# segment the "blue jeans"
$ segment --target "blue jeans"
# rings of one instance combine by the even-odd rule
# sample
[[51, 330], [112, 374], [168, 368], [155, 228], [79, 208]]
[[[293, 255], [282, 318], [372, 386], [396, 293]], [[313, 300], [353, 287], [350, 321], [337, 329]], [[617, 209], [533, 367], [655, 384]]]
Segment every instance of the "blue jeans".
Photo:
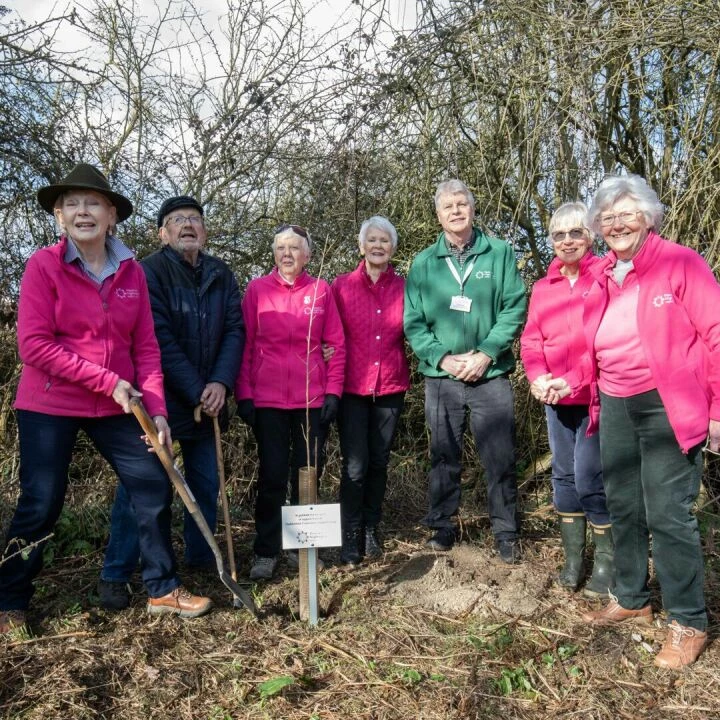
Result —
[[487, 485], [489, 514], [493, 533], [498, 540], [511, 540], [517, 537], [519, 526], [517, 514], [517, 488], [515, 462], [515, 428], [512, 390], [508, 379], [504, 377], [467, 383], [448, 378], [425, 378], [425, 416], [431, 432], [431, 469], [429, 475], [429, 511], [422, 522], [432, 528], [453, 528], [452, 516], [457, 514], [461, 496], [461, 463], [464, 433], [466, 425], [466, 411], [469, 411], [470, 426], [480, 458], [484, 466]]
[[704, 596], [704, 564], [698, 524], [693, 508], [700, 487], [702, 464], [700, 444], [685, 454], [681, 451], [658, 391], [652, 390], [625, 398], [612, 397], [601, 393], [600, 438], [605, 485], [615, 547], [616, 595], [621, 606], [628, 609], [642, 608], [650, 602], [648, 583], [648, 560], [651, 535], [653, 564], [661, 589], [663, 604], [670, 621], [702, 630], [706, 630], [707, 618]]
[[586, 434], [589, 418], [587, 405], [546, 405], [545, 410], [547, 422], [549, 443], [552, 454], [552, 480], [555, 509], [560, 513], [576, 514], [583, 512], [592, 524], [599, 526], [604, 526], [610, 524], [603, 484], [599, 437], [598, 433], [588, 438]]
[[[127, 583], [137, 565], [140, 553], [137, 522], [128, 494], [122, 486], [118, 486], [111, 514], [111, 530], [101, 576], [103, 580]], [[185, 479], [210, 529], [214, 531], [216, 524], [218, 485], [217, 461], [213, 436], [179, 440], [183, 461]], [[193, 566], [215, 566], [215, 557], [192, 517], [185, 508], [184, 515], [184, 559], [186, 564]]]
[[[171, 487], [165, 471], [157, 458], [147, 452], [147, 447], [140, 438], [141, 429], [132, 415], [124, 415], [96, 418], [57, 416], [22, 410], [17, 410], [20, 453], [20, 498], [8, 532], [6, 555], [18, 549], [15, 538], [29, 544], [39, 541], [51, 533], [64, 505], [70, 461], [78, 432], [82, 429], [113, 468], [136, 509], [140, 548], [142, 553], [142, 577], [149, 595], [156, 598], [165, 595], [180, 585], [170, 540], [170, 515]], [[19, 553], [0, 566], [0, 610], [27, 609], [34, 590], [33, 581], [42, 568], [43, 542], [31, 550], [26, 560]]]
[[339, 437], [342, 455], [342, 469], [340, 489], [343, 528], [376, 527], [380, 521], [387, 480], [387, 468], [399, 418], [404, 404], [404, 392], [377, 397], [356, 395], [347, 393], [343, 395], [338, 418]]

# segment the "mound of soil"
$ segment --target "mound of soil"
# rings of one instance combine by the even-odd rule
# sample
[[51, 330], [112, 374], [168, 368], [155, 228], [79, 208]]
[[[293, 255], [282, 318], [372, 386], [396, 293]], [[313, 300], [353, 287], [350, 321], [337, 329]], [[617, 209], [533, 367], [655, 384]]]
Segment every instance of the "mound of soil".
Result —
[[481, 547], [463, 543], [454, 546], [451, 552], [440, 554], [430, 552], [416, 555], [409, 560], [388, 579], [390, 593], [404, 604], [416, 605], [440, 614], [452, 617], [470, 614], [486, 615], [498, 610], [515, 616], [528, 617], [537, 612], [551, 580], [551, 574], [544, 568], [529, 562], [513, 565], [503, 564], [498, 556]]

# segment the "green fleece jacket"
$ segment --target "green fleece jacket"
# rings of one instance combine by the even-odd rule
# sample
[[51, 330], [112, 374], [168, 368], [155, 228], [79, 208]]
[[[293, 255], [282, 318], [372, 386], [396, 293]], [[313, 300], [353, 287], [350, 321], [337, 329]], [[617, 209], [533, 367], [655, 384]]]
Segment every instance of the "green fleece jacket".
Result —
[[444, 232], [439, 235], [437, 242], [417, 255], [411, 266], [405, 289], [404, 330], [410, 344], [420, 361], [419, 372], [430, 377], [449, 377], [439, 366], [442, 356], [480, 350], [494, 360], [483, 377], [494, 378], [510, 372], [516, 367], [511, 345], [524, 324], [527, 304], [525, 287], [519, 275], [513, 250], [506, 242], [488, 237], [474, 228], [475, 242], [465, 263], [464, 270], [473, 262], [472, 271], [465, 282], [462, 294], [472, 300], [470, 311], [466, 312], [450, 309], [452, 297], [461, 294], [460, 287], [446, 262], [449, 256], [461, 278], [463, 273], [447, 248]]

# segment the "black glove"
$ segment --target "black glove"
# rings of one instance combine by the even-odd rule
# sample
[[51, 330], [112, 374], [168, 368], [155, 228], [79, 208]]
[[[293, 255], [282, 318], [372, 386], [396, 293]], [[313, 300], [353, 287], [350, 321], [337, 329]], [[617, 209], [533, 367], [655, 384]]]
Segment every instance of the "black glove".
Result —
[[255, 407], [252, 399], [244, 399], [237, 402], [237, 413], [242, 420], [251, 427], [253, 427], [255, 422]]
[[320, 423], [325, 426], [329, 426], [336, 418], [339, 410], [340, 399], [337, 395], [331, 394], [326, 394], [320, 414]]

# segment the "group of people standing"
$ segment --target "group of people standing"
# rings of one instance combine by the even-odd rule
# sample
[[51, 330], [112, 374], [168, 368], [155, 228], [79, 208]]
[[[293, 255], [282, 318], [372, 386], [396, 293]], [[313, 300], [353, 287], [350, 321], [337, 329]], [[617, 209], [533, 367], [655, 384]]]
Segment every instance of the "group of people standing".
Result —
[[[156, 218], [162, 247], [139, 263], [115, 235], [115, 225], [130, 216], [134, 208], [93, 166], [81, 164], [59, 183], [38, 191], [39, 204], [55, 217], [62, 232], [59, 244], [37, 251], [29, 261], [19, 292], [18, 339], [23, 368], [16, 400], [20, 445], [20, 495], [0, 570], [0, 632], [23, 623], [42, 560], [42, 547], [62, 509], [77, 431], [83, 429], [119, 476], [108, 546], [98, 588], [102, 605], [119, 610], [129, 604], [127, 583], [139, 560], [151, 612], [196, 617], [210, 610], [210, 599], [192, 594], [180, 582], [170, 541], [170, 484], [128, 412], [130, 398], [141, 395], [165, 445], [179, 440], [187, 482], [211, 528], [215, 527], [218, 489], [212, 418], [227, 426], [227, 394], [235, 394], [239, 416], [252, 427], [259, 459], [252, 580], [271, 579], [281, 555], [281, 505], [298, 500], [298, 469], [313, 464], [321, 475], [328, 427], [337, 420], [341, 449], [342, 564], [351, 565], [382, 554], [380, 524], [390, 453], [409, 382], [406, 338], [425, 378], [425, 410], [430, 433], [429, 510], [423, 521], [432, 531], [427, 547], [448, 552], [458, 539], [454, 518], [460, 505], [463, 439], [468, 420], [487, 480], [489, 518], [499, 557], [508, 564], [520, 561], [513, 397], [509, 376], [515, 368], [513, 345], [522, 330], [521, 355], [533, 396], [545, 405], [552, 459], [553, 501], [559, 516], [565, 560], [558, 583], [574, 591], [584, 582], [587, 524], [596, 548], [592, 573], [583, 590], [587, 596], [611, 598], [605, 607], [582, 615], [590, 625], [652, 620], [648, 586], [649, 541], [670, 624], [668, 638], [655, 663], [676, 668], [692, 663], [707, 643], [702, 550], [692, 506], [700, 488], [702, 444], [717, 452], [720, 441], [720, 323], [711, 312], [720, 287], [702, 257], [657, 235], [663, 208], [645, 181], [635, 176], [606, 178], [588, 211], [580, 202], [560, 206], [549, 223], [555, 257], [546, 277], [535, 284], [526, 321], [526, 292], [512, 247], [476, 228], [473, 193], [458, 179], [439, 184], [434, 205], [442, 229], [435, 243], [415, 257], [406, 281], [391, 267], [398, 236], [390, 221], [377, 215], [362, 223], [359, 235], [360, 264], [330, 284], [306, 273], [313, 247], [309, 231], [297, 225], [280, 225], [273, 236], [274, 270], [250, 282], [243, 296], [229, 267], [203, 250], [207, 239], [203, 206], [188, 195], [165, 200]], [[213, 554], [187, 514], [184, 529], [186, 567], [215, 567]], [[610, 251], [601, 259], [592, 253], [594, 235], [601, 233]]]

